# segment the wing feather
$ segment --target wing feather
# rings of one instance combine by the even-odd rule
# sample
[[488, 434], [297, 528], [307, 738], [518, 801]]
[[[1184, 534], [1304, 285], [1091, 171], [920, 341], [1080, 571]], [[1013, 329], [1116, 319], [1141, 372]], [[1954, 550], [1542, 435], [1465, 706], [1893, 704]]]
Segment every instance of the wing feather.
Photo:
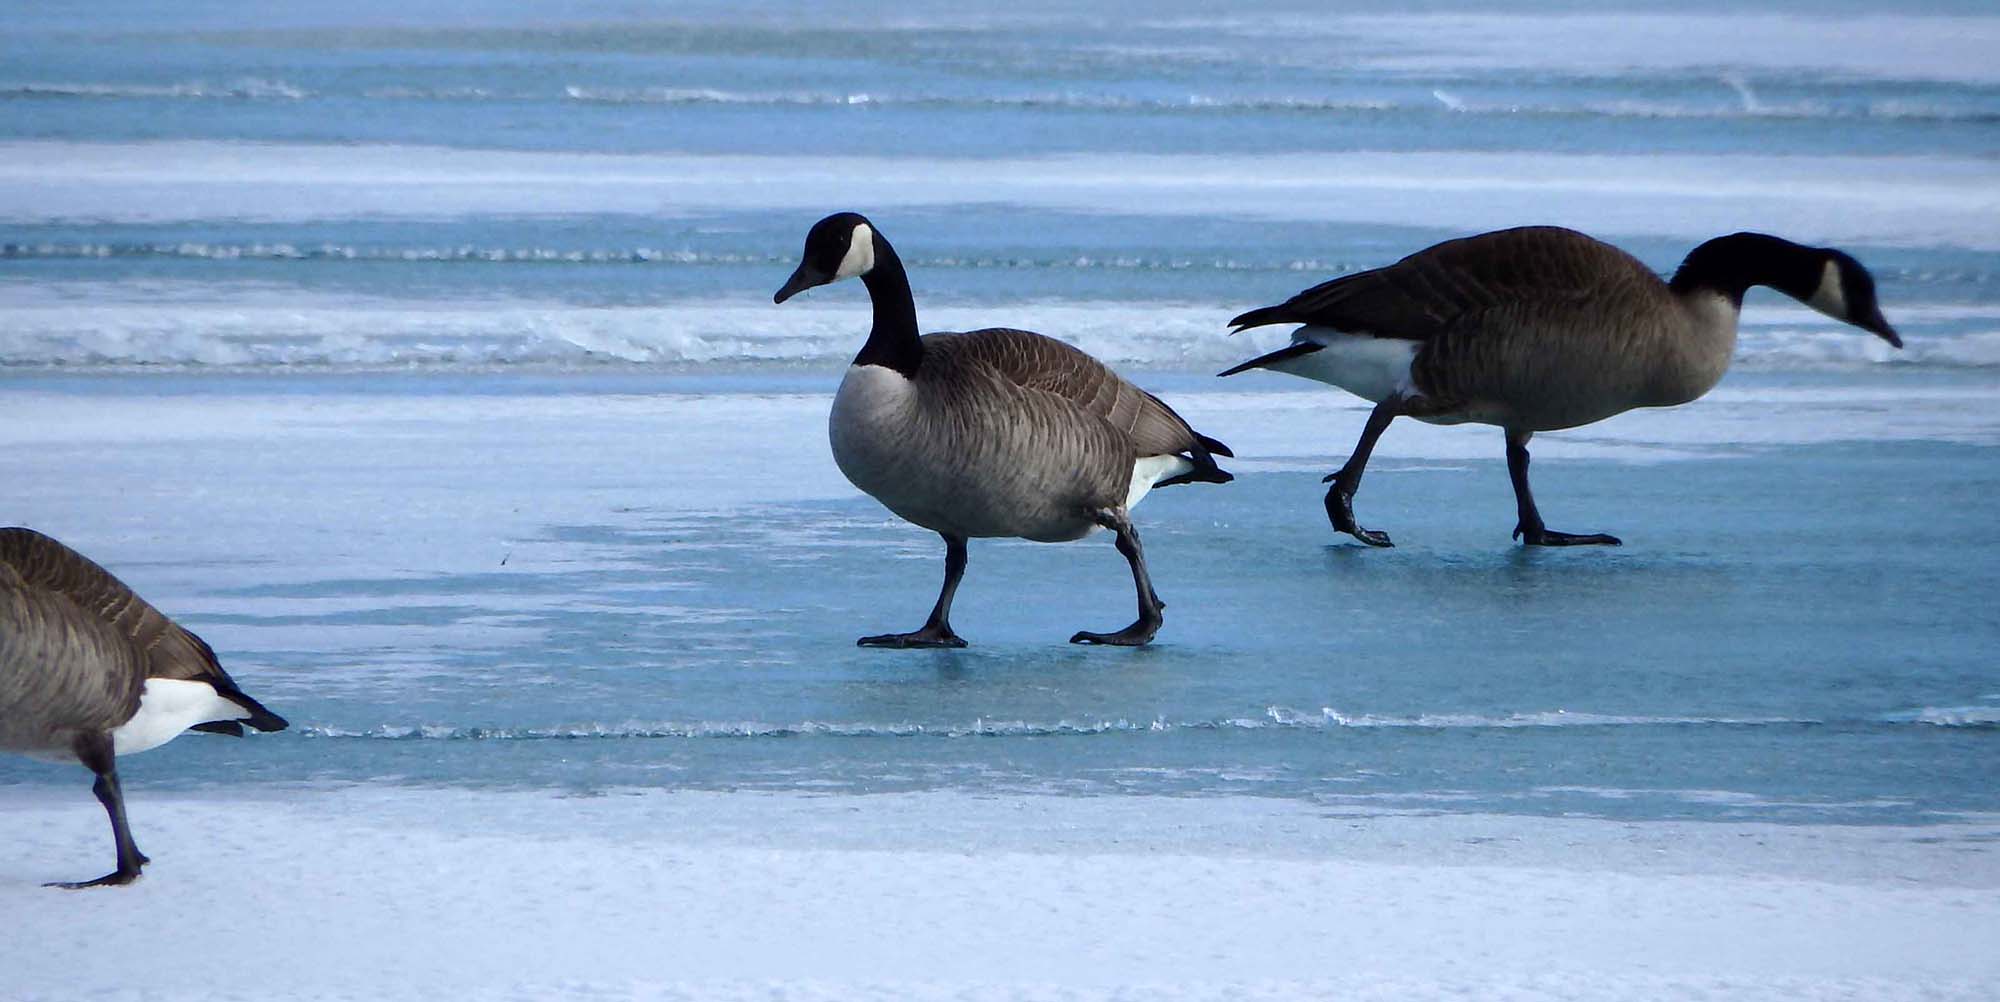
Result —
[[969, 332], [928, 334], [924, 339], [927, 365], [936, 352], [939, 364], [982, 367], [1016, 385], [1058, 396], [1082, 411], [1098, 417], [1131, 443], [1134, 456], [1186, 455], [1200, 466], [1213, 467], [1212, 455], [1233, 456], [1227, 446], [1197, 432], [1167, 404], [1123, 378], [1085, 352], [1063, 342], [1032, 332], [1003, 328], [992, 328]]
[[1575, 231], [1557, 227], [1525, 227], [1491, 232], [1437, 244], [1385, 267], [1337, 278], [1305, 290], [1283, 303], [1245, 313], [1231, 322], [1238, 329], [1277, 323], [1311, 324], [1354, 334], [1426, 342], [1448, 335], [1462, 337], [1476, 334], [1482, 326], [1466, 322], [1469, 317], [1507, 309], [1551, 313], [1600, 297], [1608, 287], [1626, 288], [1633, 282], [1663, 285], [1645, 265], [1622, 250]]
[[113, 627], [59, 593], [30, 585], [10, 564], [0, 560], [0, 747], [36, 752], [65, 750], [76, 733], [110, 730], [131, 717], [138, 709], [143, 683], [143, 653]]

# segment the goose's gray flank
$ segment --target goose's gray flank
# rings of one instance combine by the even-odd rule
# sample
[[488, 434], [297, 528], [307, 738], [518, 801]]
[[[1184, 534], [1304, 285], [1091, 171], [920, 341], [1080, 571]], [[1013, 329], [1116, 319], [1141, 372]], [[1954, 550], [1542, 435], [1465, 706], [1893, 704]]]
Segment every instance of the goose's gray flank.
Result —
[[61, 543], [32, 529], [0, 528], [0, 749], [46, 758], [77, 761], [95, 774], [94, 792], [110, 818], [117, 852], [116, 870], [95, 880], [51, 885], [72, 888], [131, 883], [149, 860], [135, 846], [126, 818], [115, 758], [159, 746], [188, 728], [241, 736], [243, 723], [262, 731], [283, 730], [287, 722], [241, 691], [205, 642], [160, 612], [105, 569]]
[[836, 393], [828, 425], [835, 462], [851, 482], [906, 520], [939, 533], [946, 543], [946, 578], [928, 621], [914, 632], [862, 637], [863, 647], [964, 647], [948, 621], [952, 602], [967, 561], [966, 540], [976, 537], [1016, 537], [1045, 542], [1076, 540], [1099, 528], [1110, 529], [1132, 569], [1138, 605], [1138, 620], [1115, 633], [1077, 632], [1074, 643], [1140, 645], [1152, 639], [1163, 619], [1129, 510], [1154, 486], [1232, 480], [1214, 458], [1233, 455], [1225, 445], [1195, 431], [1167, 405], [1071, 345], [1035, 333], [1007, 328], [920, 335], [907, 274], [893, 247], [864, 216], [837, 212], [812, 226], [800, 265], [773, 298], [778, 304], [805, 289], [850, 277], [860, 277], [873, 301], [874, 325]]
[[1627, 252], [1580, 233], [1558, 227], [1523, 227], [1443, 242], [1385, 267], [1338, 278], [1299, 293], [1283, 303], [1246, 312], [1230, 321], [1236, 331], [1269, 324], [1301, 323], [1290, 345], [1221, 372], [1222, 376], [1263, 367], [1337, 385], [1376, 403], [1352, 456], [1330, 481], [1324, 504], [1333, 527], [1373, 546], [1392, 546], [1389, 535], [1357, 526], [1351, 503], [1376, 440], [1399, 415], [1439, 424], [1471, 422], [1501, 426], [1518, 509], [1514, 536], [1528, 545], [1619, 545], [1616, 536], [1557, 532], [1546, 527], [1529, 489], [1527, 444], [1535, 433], [1585, 425], [1634, 408], [1672, 406], [1698, 399], [1719, 381], [1732, 359], [1742, 298], [1750, 286], [1767, 285], [1901, 348], [1902, 340], [1879, 311], [1873, 276], [1852, 257], [1835, 249], [1803, 246], [1774, 236], [1745, 232], [1711, 239], [1690, 252], [1669, 282]]

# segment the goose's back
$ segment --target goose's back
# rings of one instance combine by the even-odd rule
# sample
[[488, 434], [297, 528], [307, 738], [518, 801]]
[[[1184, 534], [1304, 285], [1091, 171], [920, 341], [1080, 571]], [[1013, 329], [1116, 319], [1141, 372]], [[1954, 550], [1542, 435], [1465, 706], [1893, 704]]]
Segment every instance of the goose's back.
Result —
[[145, 677], [210, 682], [234, 691], [236, 687], [207, 643], [158, 610], [109, 571], [65, 544], [29, 528], [0, 528], [0, 563], [9, 564], [29, 585], [60, 594], [105, 622], [142, 652], [146, 665]]

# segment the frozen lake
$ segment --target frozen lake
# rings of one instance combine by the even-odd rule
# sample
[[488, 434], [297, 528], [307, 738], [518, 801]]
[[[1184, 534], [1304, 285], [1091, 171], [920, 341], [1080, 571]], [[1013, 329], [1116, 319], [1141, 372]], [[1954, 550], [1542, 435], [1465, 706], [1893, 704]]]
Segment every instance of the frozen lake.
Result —
[[[110, 845], [78, 769], [0, 759], [0, 997], [35, 999], [568, 997], [657, 999], [1988, 998], [2000, 881], [2000, 612], [2000, 19], [1984, 4], [1780, 3], [1749, 14], [1714, 5], [1248, 3], [740, 5], [269, 3], [192, 3], [11, 10], [0, 22], [0, 523], [37, 526], [98, 559], [215, 645], [236, 677], [295, 726], [247, 741], [191, 736], [121, 764], [149, 874], [125, 892], [65, 896], [36, 885], [100, 873]], [[1284, 341], [1283, 328], [1224, 336], [1227, 317], [1452, 236], [1519, 223], [1564, 223], [1616, 242], [1664, 273], [1703, 238], [1748, 228], [1846, 249], [1873, 269], [1902, 353], [1765, 290], [1749, 295], [1733, 372], [1703, 401], [1536, 439], [1536, 487], [1552, 526], [1623, 536], [1619, 550], [1528, 552], [1517, 546], [1499, 431], [1398, 423], [1381, 443], [1357, 510], [1399, 546], [1371, 551], [1329, 532], [1319, 500], [1366, 416], [1356, 398], [1273, 374], [1210, 375]], [[942, 547], [847, 485], [827, 454], [827, 405], [869, 315], [852, 284], [771, 306], [810, 223], [837, 208], [868, 212], [908, 261], [925, 329], [1015, 325], [1062, 337], [1114, 364], [1236, 450], [1236, 483], [1158, 491], [1137, 512], [1168, 621], [1145, 650], [1078, 649], [1064, 639], [1130, 619], [1130, 578], [1110, 543], [975, 542], [953, 622], [974, 646], [950, 653], [857, 650], [856, 636], [915, 627], [936, 593]]]

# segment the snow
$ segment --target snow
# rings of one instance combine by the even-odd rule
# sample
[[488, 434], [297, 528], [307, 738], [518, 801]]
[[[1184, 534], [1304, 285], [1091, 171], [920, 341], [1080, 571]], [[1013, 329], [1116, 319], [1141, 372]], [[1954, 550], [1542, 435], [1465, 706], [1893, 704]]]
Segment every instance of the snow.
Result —
[[9, 793], [9, 845], [0, 859], [0, 909], [13, 920], [0, 949], [0, 987], [9, 998], [229, 999], [630, 998], [653, 999], [1743, 998], [1985, 998], [2000, 968], [2000, 867], [1989, 847], [2000, 826], [1982, 821], [1924, 829], [1615, 822], [1485, 816], [1357, 815], [1257, 799], [978, 797], [949, 793], [842, 797], [623, 790], [597, 796], [356, 787], [130, 797], [137, 838], [156, 861], [131, 888], [61, 893], [39, 881], [93, 875], [110, 860], [104, 821], [79, 782], [75, 796]]

